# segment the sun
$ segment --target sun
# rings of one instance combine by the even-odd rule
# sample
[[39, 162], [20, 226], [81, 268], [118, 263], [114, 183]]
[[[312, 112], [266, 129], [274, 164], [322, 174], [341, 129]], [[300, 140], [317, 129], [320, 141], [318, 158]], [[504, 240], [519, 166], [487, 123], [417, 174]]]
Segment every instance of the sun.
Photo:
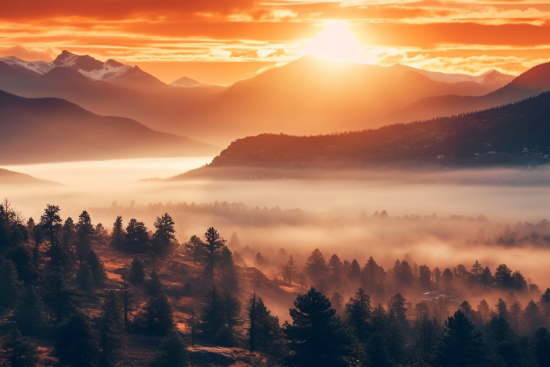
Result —
[[305, 54], [310, 54], [336, 62], [346, 62], [369, 63], [370, 58], [365, 51], [363, 45], [358, 41], [356, 37], [351, 31], [347, 22], [345, 21], [328, 20], [324, 22], [324, 29], [322, 33], [314, 39], [309, 41], [305, 49]]

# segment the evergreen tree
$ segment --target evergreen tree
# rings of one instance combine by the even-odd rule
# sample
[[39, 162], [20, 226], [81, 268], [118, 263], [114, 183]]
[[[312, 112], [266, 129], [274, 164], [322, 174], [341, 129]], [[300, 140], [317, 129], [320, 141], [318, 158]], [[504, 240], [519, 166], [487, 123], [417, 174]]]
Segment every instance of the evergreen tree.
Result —
[[533, 352], [536, 359], [539, 367], [550, 366], [550, 334], [547, 329], [543, 327], [538, 329], [535, 334], [533, 340]]
[[232, 254], [228, 247], [224, 246], [221, 252], [221, 256], [219, 261], [220, 273], [220, 284], [222, 288], [228, 290], [232, 292], [238, 292], [238, 281], [234, 262]]
[[330, 272], [323, 255], [319, 249], [315, 249], [307, 259], [305, 267], [305, 271], [311, 283], [317, 286], [319, 289], [326, 290], [328, 286], [327, 282]]
[[143, 222], [139, 222], [133, 218], [129, 222], [126, 231], [126, 247], [132, 251], [137, 252], [145, 252], [149, 247], [149, 233], [146, 226]]
[[126, 240], [126, 232], [123, 226], [123, 221], [122, 216], [117, 216], [112, 229], [110, 245], [118, 249], [122, 249], [124, 247]]
[[171, 331], [163, 340], [159, 348], [159, 352], [151, 364], [151, 367], [186, 367], [190, 365], [187, 349], [184, 341], [176, 331]]
[[512, 288], [512, 284], [513, 280], [512, 275], [512, 270], [508, 268], [505, 264], [500, 264], [502, 265], [499, 265], [495, 273], [494, 277], [496, 286], [502, 288], [506, 289], [507, 288]]
[[293, 320], [292, 324], [285, 322], [283, 329], [289, 342], [289, 347], [292, 352], [288, 359], [289, 366], [348, 366], [347, 358], [352, 354], [349, 348], [350, 339], [339, 318], [335, 316], [336, 312], [331, 306], [330, 301], [313, 287], [306, 294], [298, 296], [294, 304], [295, 308], [290, 310], [290, 315]]
[[38, 365], [40, 361], [38, 350], [35, 344], [28, 340], [28, 338], [24, 337], [18, 329], [14, 328], [1, 340], [0, 359], [5, 361], [5, 366], [18, 367], [34, 367]]
[[422, 264], [419, 268], [419, 281], [420, 285], [423, 290], [428, 291], [432, 288], [431, 277], [431, 272], [428, 266]]
[[77, 273], [77, 282], [79, 286], [80, 289], [84, 291], [90, 291], [94, 286], [94, 280], [91, 268], [88, 264], [83, 262], [82, 264], [81, 262], [79, 269]]
[[206, 255], [205, 250], [205, 245], [197, 235], [193, 235], [188, 242], [184, 243], [184, 254], [192, 258], [194, 264], [203, 261]]
[[195, 342], [197, 327], [200, 323], [200, 322], [194, 308], [192, 308], [190, 312], [190, 316], [187, 320], [187, 325], [189, 326], [190, 332], [191, 345], [194, 346]]
[[100, 347], [99, 366], [102, 367], [113, 367], [118, 365], [121, 358], [121, 352], [123, 345], [123, 336], [122, 332], [123, 320], [122, 310], [119, 298], [114, 291], [110, 290], [106, 295], [103, 307], [103, 312], [99, 324], [99, 334]]
[[482, 318], [483, 322], [486, 322], [490, 312], [490, 309], [488, 304], [486, 300], [484, 299], [482, 299], [477, 307], [477, 311], [478, 311]]
[[42, 215], [40, 224], [49, 235], [50, 245], [52, 246], [56, 243], [58, 230], [59, 226], [62, 221], [59, 215], [60, 210], [59, 206], [52, 205], [48, 204]]
[[23, 293], [23, 294], [14, 311], [14, 318], [18, 327], [24, 335], [35, 336], [40, 334], [43, 330], [46, 324], [47, 319], [45, 311], [45, 306], [42, 299], [33, 286], [28, 286]]
[[490, 269], [486, 266], [479, 277], [479, 282], [482, 288], [487, 289], [488, 289], [494, 285], [495, 280], [492, 274]]
[[0, 306], [6, 307], [10, 308], [14, 306], [21, 290], [24, 284], [18, 280], [18, 276], [16, 267], [12, 260], [0, 257], [0, 295], [3, 297], [0, 297]]
[[173, 311], [172, 307], [165, 293], [161, 291], [159, 295], [151, 298], [145, 308], [146, 326], [148, 331], [160, 335], [165, 335], [174, 328]]
[[214, 278], [214, 267], [217, 254], [224, 245], [225, 241], [213, 227], [210, 227], [205, 234], [206, 241], [205, 245], [205, 249], [207, 258], [207, 266], [205, 270], [208, 275], [213, 282]]
[[61, 326], [57, 342], [55, 344], [55, 355], [58, 357], [60, 365], [67, 366], [92, 367], [96, 365], [97, 358], [99, 354], [99, 346], [97, 340], [97, 336], [88, 317], [81, 313], [77, 313], [68, 320], [68, 322]]
[[544, 324], [544, 318], [537, 304], [532, 300], [527, 304], [523, 314], [524, 326], [524, 330], [527, 334], [531, 334], [535, 332], [539, 328]]
[[148, 291], [151, 296], [156, 297], [163, 291], [163, 287], [161, 282], [155, 269], [151, 273], [149, 282], [148, 283]]
[[384, 291], [386, 274], [383, 268], [377, 264], [373, 257], [370, 257], [363, 269], [361, 275], [362, 284], [365, 290], [373, 294], [383, 295]]
[[408, 322], [407, 324], [406, 312], [408, 309], [406, 300], [399, 292], [390, 298], [388, 305], [389, 310], [394, 313], [394, 314], [400, 321], [403, 327], [407, 328]]
[[22, 281], [27, 285], [36, 280], [38, 274], [35, 266], [33, 263], [33, 258], [32, 253], [26, 246], [22, 245], [18, 245], [9, 251], [9, 259], [11, 259], [16, 267], [18, 275], [18, 279]]
[[257, 312], [258, 307], [258, 303], [259, 297], [258, 298], [255, 291], [249, 300], [249, 304], [246, 310], [247, 312], [247, 318], [249, 325], [248, 331], [249, 339], [249, 351], [253, 352], [257, 349], [256, 343], [258, 336], [258, 310]]
[[340, 286], [342, 282], [343, 264], [340, 259], [336, 254], [333, 254], [329, 260], [327, 265], [328, 267], [331, 279], [332, 286], [336, 288], [340, 287]]
[[76, 241], [77, 237], [76, 231], [76, 227], [72, 218], [68, 217], [65, 221], [61, 230], [62, 234], [62, 243], [68, 253], [73, 254]]
[[458, 311], [445, 322], [446, 331], [441, 348], [441, 362], [444, 366], [457, 367], [483, 366], [485, 359], [485, 346], [482, 339], [482, 334], [476, 330], [474, 326], [461, 311]]
[[435, 318], [431, 319], [425, 315], [423, 315], [418, 319], [416, 321], [413, 329], [414, 341], [413, 346], [414, 352], [418, 358], [426, 362], [430, 365], [437, 365], [437, 353], [443, 338], [443, 331], [441, 326]]
[[102, 285], [107, 278], [107, 276], [103, 261], [102, 261], [92, 248], [89, 253], [87, 260], [87, 262], [90, 266], [92, 274], [94, 279], [94, 283], [97, 285]]
[[550, 288], [547, 288], [545, 292], [542, 295], [540, 300], [541, 310], [544, 316], [545, 320], [545, 325], [549, 327], [550, 321]]
[[77, 312], [81, 305], [82, 294], [72, 287], [67, 284], [65, 277], [62, 273], [53, 272], [49, 272], [45, 280], [44, 290], [45, 300], [47, 305], [54, 315], [57, 323], [61, 323], [61, 322]]
[[220, 291], [214, 286], [211, 291], [207, 294], [206, 301], [201, 313], [201, 328], [203, 336], [207, 339], [220, 345], [227, 346], [232, 346], [236, 344], [237, 340], [237, 332], [236, 328], [243, 324], [240, 317], [241, 307], [240, 301], [228, 291]]
[[175, 223], [171, 217], [166, 213], [162, 216], [156, 218], [154, 225], [156, 229], [153, 235], [153, 251], [157, 254], [161, 254], [165, 253], [169, 251], [172, 243], [175, 239], [174, 233], [176, 232], [174, 228]]
[[123, 303], [124, 321], [124, 325], [127, 326], [128, 322], [129, 302], [129, 285], [127, 281], [127, 278], [125, 274], [123, 274]]
[[366, 342], [369, 336], [371, 329], [370, 323], [372, 315], [372, 310], [370, 298], [361, 287], [354, 295], [354, 297], [351, 297], [345, 307], [345, 318], [347, 323], [353, 332], [354, 336], [361, 342]]
[[83, 261], [87, 258], [92, 248], [92, 240], [95, 234], [95, 230], [90, 217], [86, 210], [80, 214], [78, 222], [76, 225], [77, 238], [77, 242], [76, 246], [78, 255], [80, 260]]
[[145, 266], [143, 262], [137, 257], [135, 257], [132, 262], [129, 276], [129, 280], [136, 283], [141, 283], [144, 281], [145, 277]]

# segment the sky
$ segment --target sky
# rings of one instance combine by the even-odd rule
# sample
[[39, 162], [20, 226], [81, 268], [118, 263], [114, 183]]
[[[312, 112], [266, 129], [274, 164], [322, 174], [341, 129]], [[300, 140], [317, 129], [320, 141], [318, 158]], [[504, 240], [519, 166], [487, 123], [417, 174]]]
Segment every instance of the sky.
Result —
[[550, 0], [461, 0], [457, 1], [373, 0], [192, 0], [83, 0], [26, 0], [5, 3], [0, 12], [0, 57], [12, 55], [28, 60], [52, 60], [63, 50], [90, 55], [103, 60], [111, 58], [126, 63], [139, 66], [168, 83], [185, 75], [206, 83], [227, 85], [241, 79], [250, 77], [268, 68], [284, 64], [301, 56], [323, 33], [327, 24], [343, 22], [368, 56], [365, 62], [387, 65], [401, 63], [428, 70], [477, 74], [492, 69], [517, 75], [527, 69], [550, 59]]

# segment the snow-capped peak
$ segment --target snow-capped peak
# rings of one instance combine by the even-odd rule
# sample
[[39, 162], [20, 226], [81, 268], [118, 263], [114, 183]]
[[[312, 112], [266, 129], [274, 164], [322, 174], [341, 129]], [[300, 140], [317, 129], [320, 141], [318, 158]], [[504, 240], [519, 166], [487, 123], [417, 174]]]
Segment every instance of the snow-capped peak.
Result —
[[14, 56], [9, 56], [7, 57], [0, 58], [0, 62], [1, 61], [13, 67], [22, 67], [35, 72], [39, 74], [45, 74], [51, 70], [56, 66], [52, 62], [38, 61], [26, 61], [18, 58]]
[[77, 55], [65, 50], [52, 62], [38, 61], [25, 61], [13, 56], [0, 58], [1, 61], [13, 67], [22, 67], [40, 74], [44, 74], [56, 67], [62, 67], [71, 69], [79, 72], [90, 79], [99, 80], [108, 80], [125, 73], [133, 67], [126, 65], [111, 59], [103, 62], [88, 55]]

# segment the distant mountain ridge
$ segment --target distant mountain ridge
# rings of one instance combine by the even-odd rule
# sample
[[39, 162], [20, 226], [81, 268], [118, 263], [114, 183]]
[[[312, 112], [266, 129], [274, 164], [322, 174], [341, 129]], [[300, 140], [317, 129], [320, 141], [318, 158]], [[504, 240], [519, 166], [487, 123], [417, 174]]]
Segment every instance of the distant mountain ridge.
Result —
[[36, 178], [27, 174], [17, 172], [1, 168], [0, 169], [0, 185], [58, 185], [58, 183], [53, 182]]
[[469, 112], [478, 111], [522, 100], [550, 90], [550, 63], [545, 63], [536, 66], [526, 71], [506, 85], [494, 91], [483, 96], [474, 97], [470, 96], [449, 95], [428, 97], [420, 99], [412, 104], [385, 117], [381, 121], [387, 123], [429, 119], [437, 117], [446, 116]]
[[338, 134], [313, 136], [292, 136], [281, 134], [263, 134], [236, 140], [207, 166], [190, 173], [189, 175], [208, 174], [215, 168], [226, 169], [238, 167], [292, 169], [309, 169], [314, 168], [333, 169], [337, 168], [416, 167], [433, 168], [491, 166], [525, 166], [550, 163], [550, 91], [538, 96], [504, 106], [474, 113], [419, 122], [391, 125], [375, 129]]
[[216, 154], [220, 150], [213, 146], [180, 136], [155, 131], [133, 120], [119, 117], [105, 117], [96, 115], [74, 104], [61, 99], [50, 98], [28, 99], [0, 91], [0, 164], [18, 164], [127, 158], [191, 156], [208, 156]]
[[213, 85], [201, 83], [193, 79], [184, 76], [178, 79], [171, 83], [169, 84], [172, 86], [178, 87], [189, 88], [208, 87]]

